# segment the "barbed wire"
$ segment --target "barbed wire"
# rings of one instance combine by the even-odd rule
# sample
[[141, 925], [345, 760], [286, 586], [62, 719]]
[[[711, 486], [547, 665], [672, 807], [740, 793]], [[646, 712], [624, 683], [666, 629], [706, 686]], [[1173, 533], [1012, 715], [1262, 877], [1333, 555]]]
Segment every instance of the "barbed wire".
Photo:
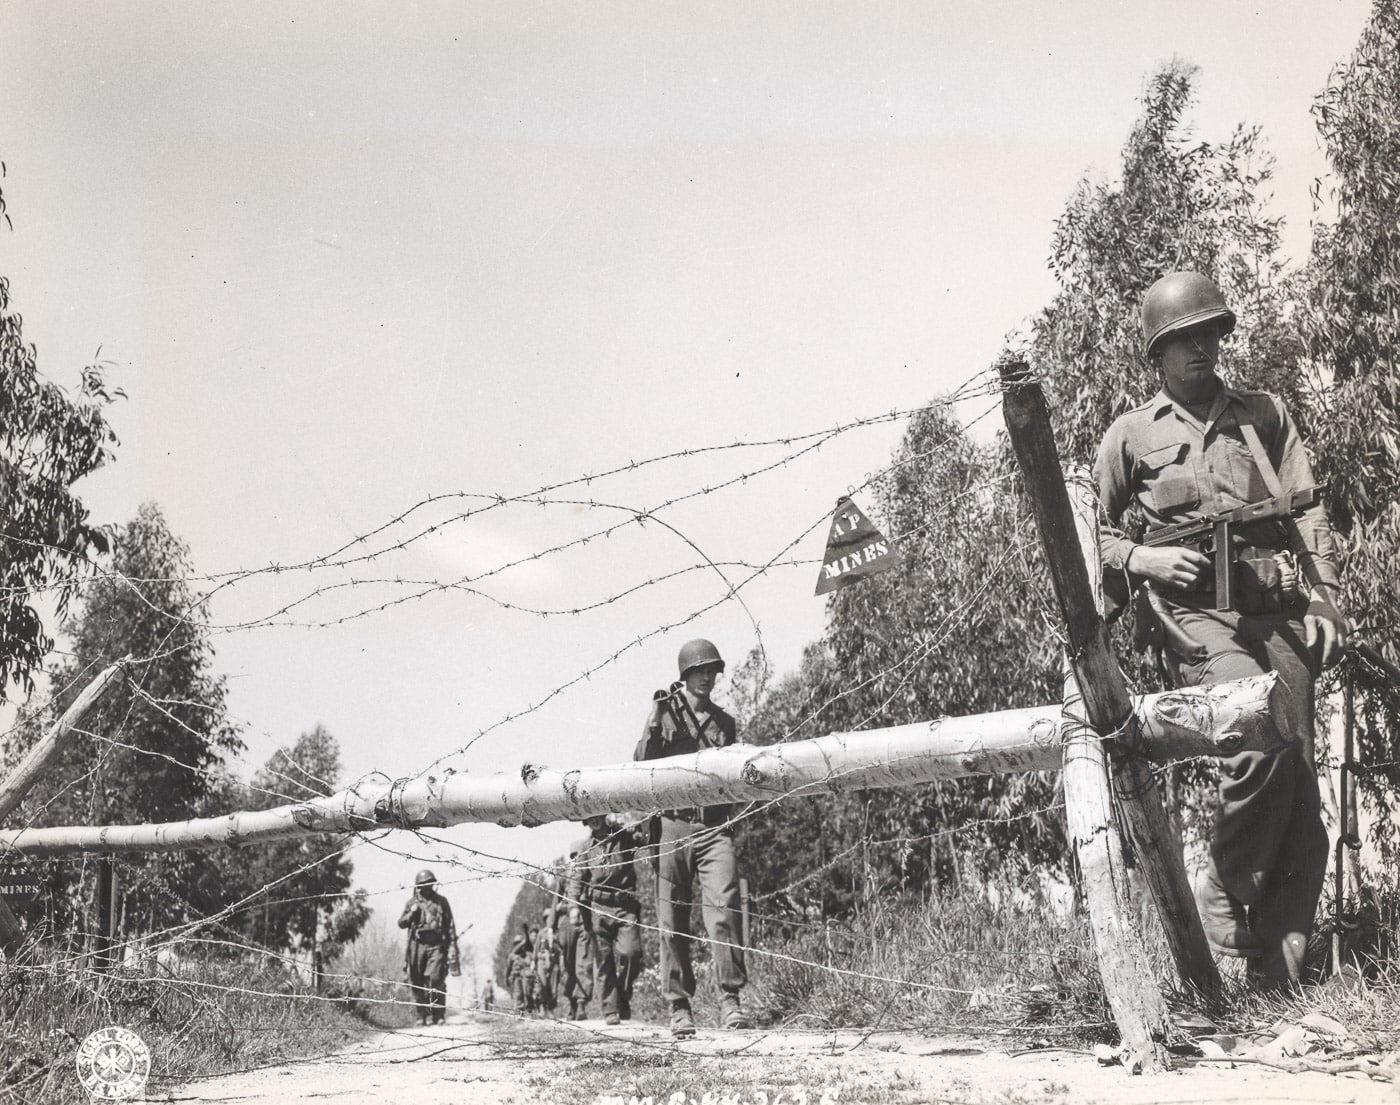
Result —
[[[698, 620], [728, 602], [745, 610], [766, 672], [759, 617], [745, 604], [755, 580], [820, 562], [795, 555], [798, 546], [830, 523], [830, 511], [792, 525], [769, 555], [721, 555], [661, 514], [687, 502], [737, 488], [792, 464], [841, 434], [916, 416], [964, 399], [1000, 393], [994, 374], [986, 371], [935, 404], [863, 418], [810, 434], [681, 450], [511, 495], [461, 492], [426, 497], [397, 515], [320, 555], [299, 561], [204, 575], [135, 579], [100, 570], [96, 579], [126, 590], [167, 629], [147, 655], [133, 659], [124, 709], [99, 731], [79, 731], [95, 752], [91, 764], [25, 813], [32, 825], [77, 795], [95, 812], [100, 780], [119, 755], [162, 765], [261, 799], [297, 802], [335, 784], [282, 748], [257, 777], [244, 781], [175, 749], [143, 744], [142, 718], [156, 717], [190, 739], [207, 737], [216, 706], [160, 691], [148, 673], [161, 661], [232, 634], [272, 628], [329, 629], [442, 594], [462, 594], [513, 614], [546, 619], [575, 617], [645, 595], [648, 589], [699, 573], [717, 574], [721, 592], [651, 626], [519, 708], [512, 709], [418, 771], [429, 773], [450, 756], [464, 756], [489, 734], [532, 713], [646, 642]], [[363, 850], [389, 851], [405, 862], [421, 859], [446, 866], [445, 891], [477, 886], [488, 880], [553, 878], [553, 866], [488, 852], [426, 828], [409, 835], [384, 831], [353, 833], [312, 845], [313, 855], [207, 913], [181, 885], [177, 867], [131, 863], [185, 918], [123, 937], [106, 953], [136, 960], [162, 955], [255, 957], [289, 971], [300, 967], [299, 953], [290, 947], [262, 948], [239, 927], [242, 917], [258, 908], [329, 907], [354, 901], [354, 891], [311, 892], [299, 883], [319, 871], [346, 866]], [[1015, 564], [1028, 559], [1031, 539], [1022, 534], [989, 560], [987, 570], [908, 639], [885, 641], [888, 653], [856, 682], [805, 705], [780, 735], [786, 742], [844, 709], [859, 728], [893, 713], [939, 649], [987, 603]], [[352, 571], [412, 547], [449, 527], [510, 506], [616, 514], [619, 518], [581, 534], [448, 580], [391, 572], [324, 582], [323, 571]], [[480, 586], [516, 567], [552, 558], [650, 522], [665, 530], [697, 559], [565, 605], [518, 602]], [[729, 450], [782, 449], [782, 455], [646, 506], [565, 493], [649, 467]], [[893, 852], [1007, 830], [1060, 813], [1062, 799], [1028, 808], [945, 822], [935, 830], [859, 840], [779, 886], [765, 886], [754, 902], [771, 903], [826, 878], [859, 851]], [[877, 1016], [883, 1020], [899, 993], [971, 999], [979, 990], [913, 974], [811, 957], [798, 945], [744, 948], [744, 953], [772, 966], [799, 967], [826, 977], [890, 988]], [[314, 585], [261, 615], [216, 622], [201, 615], [216, 598], [257, 579], [305, 574]], [[941, 525], [956, 527], [966, 508], [1004, 493], [1014, 473], [988, 472], [902, 532], [888, 531], [891, 541], [911, 541]], [[329, 986], [384, 987], [361, 1001], [406, 1006], [397, 974], [341, 967], [320, 974]], [[852, 495], [934, 456], [968, 428], [959, 427], [867, 474], [849, 489]], [[158, 584], [208, 587], [178, 612], [162, 610], [144, 588]], [[821, 789], [815, 784], [746, 807], [729, 821], [732, 829]], [[308, 997], [278, 993], [275, 988], [178, 980], [215, 995], [237, 993], [268, 1000]], [[330, 616], [314, 605], [334, 595], [369, 595], [379, 600]], [[43, 968], [81, 969], [91, 953], [74, 948]], [[827, 927], [831, 924], [761, 910], [757, 921]], [[950, 964], [994, 960], [996, 952], [969, 948], [948, 958]], [[436, 522], [424, 516], [446, 503], [478, 502]], [[125, 976], [134, 982], [165, 986], [173, 980], [139, 969]], [[66, 698], [82, 675], [72, 669], [54, 699]], [[81, 947], [92, 933], [82, 918], [72, 935]], [[654, 939], [662, 929], [639, 920], [639, 928]], [[556, 902], [577, 902], [555, 886]], [[403, 891], [377, 890], [372, 901]], [[89, 581], [70, 583], [76, 595]]]

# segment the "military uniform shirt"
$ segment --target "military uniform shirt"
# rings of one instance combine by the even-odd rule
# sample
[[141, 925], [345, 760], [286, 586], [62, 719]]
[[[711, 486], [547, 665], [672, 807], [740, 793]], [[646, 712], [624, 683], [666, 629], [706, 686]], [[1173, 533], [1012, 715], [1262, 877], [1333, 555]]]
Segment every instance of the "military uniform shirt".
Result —
[[[1204, 423], [1162, 389], [1150, 401], [1123, 414], [1110, 426], [1100, 447], [1093, 471], [1099, 498], [1109, 521], [1101, 531], [1101, 558], [1106, 567], [1123, 570], [1136, 543], [1119, 528], [1128, 507], [1136, 501], [1151, 526], [1169, 525], [1271, 498], [1271, 493], [1239, 426], [1251, 422], [1285, 492], [1301, 491], [1314, 486], [1313, 474], [1303, 444], [1280, 399], [1270, 393], [1232, 389], [1221, 384]], [[1321, 504], [1315, 504], [1295, 519], [1298, 541], [1287, 541], [1286, 529], [1275, 522], [1255, 523], [1245, 535], [1252, 543], [1291, 548], [1308, 583], [1329, 589], [1326, 598], [1335, 604], [1339, 579], [1332, 535]]]

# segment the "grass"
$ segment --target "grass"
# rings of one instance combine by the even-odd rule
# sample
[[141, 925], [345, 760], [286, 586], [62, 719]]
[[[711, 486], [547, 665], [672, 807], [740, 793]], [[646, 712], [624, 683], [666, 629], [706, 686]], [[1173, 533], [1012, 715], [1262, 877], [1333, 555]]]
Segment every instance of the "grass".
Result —
[[411, 1013], [399, 1001], [362, 994], [353, 998], [314, 994], [285, 971], [224, 962], [184, 963], [176, 973], [159, 970], [138, 974], [127, 970], [99, 973], [78, 967], [0, 965], [0, 1104], [82, 1105], [90, 1099], [78, 1080], [74, 1060], [80, 1042], [93, 1031], [116, 1023], [137, 1033], [151, 1050], [150, 1093], [156, 1094], [180, 1082], [336, 1051], [375, 1028], [398, 1027], [411, 1021]]
[[[900, 1032], [1001, 1041], [1008, 1050], [1118, 1042], [1103, 992], [1089, 927], [1082, 916], [946, 895], [930, 900], [881, 902], [850, 921], [795, 925], [750, 951], [746, 1004], [761, 1026], [814, 1031]], [[184, 964], [176, 975], [95, 974], [74, 968], [0, 968], [0, 1103], [85, 1103], [72, 1063], [79, 1040], [96, 1028], [119, 1023], [140, 1034], [152, 1051], [152, 1090], [157, 1094], [180, 1082], [336, 1051], [374, 1027], [403, 1027], [413, 1019], [398, 984], [388, 981], [340, 998], [312, 994], [283, 971], [212, 961]], [[879, 1035], [867, 1040], [837, 1067], [784, 1055], [703, 1055], [658, 1042], [626, 1047], [571, 1026], [501, 1019], [492, 1041], [498, 1057], [558, 1060], [521, 1068], [534, 1099], [583, 1104], [611, 1097], [667, 1100], [679, 1090], [698, 1100], [707, 1089], [748, 1100], [804, 1088], [813, 1102], [848, 1071], [859, 1078], [861, 1101], [897, 1103], [917, 1099], [919, 1089], [877, 1062], [862, 1067], [860, 1056], [882, 1048]], [[1370, 962], [1366, 973], [1280, 993], [1257, 993], [1229, 960], [1225, 991], [1213, 1004], [1172, 994], [1173, 1006], [1204, 1014], [1225, 1033], [1251, 1037], [1315, 1011], [1342, 1023], [1356, 1047], [1380, 1054], [1400, 1049], [1400, 970], [1383, 959]], [[647, 968], [637, 983], [633, 1004], [635, 1021], [665, 1025], [653, 940], [646, 941]], [[697, 1018], [702, 1027], [716, 1025], [716, 996], [705, 944], [696, 942]], [[1155, 964], [1165, 987], [1174, 976], [1169, 963]]]
[[[1064, 916], [1043, 908], [991, 903], [985, 899], [945, 895], [922, 901], [880, 902], [851, 921], [801, 925], [749, 952], [750, 983], [743, 1000], [760, 1025], [815, 1030], [851, 1029], [909, 1031], [931, 1035], [1013, 1037], [1026, 1046], [1087, 1046], [1119, 1040], [1104, 992], [1087, 918], [1078, 913]], [[1344, 986], [1319, 969], [1312, 985], [1273, 994], [1254, 991], [1234, 960], [1222, 964], [1226, 987], [1213, 1003], [1175, 990], [1175, 970], [1163, 951], [1154, 967], [1173, 1008], [1200, 1013], [1228, 1032], [1247, 1033], [1316, 1011], [1344, 1023], [1357, 1041], [1384, 1051], [1400, 1047], [1400, 967], [1372, 959], [1365, 978], [1353, 973]], [[697, 941], [694, 950], [697, 977], [696, 1018], [701, 1026], [718, 1024], [716, 994], [704, 941]], [[653, 961], [638, 981], [632, 1009], [636, 1020], [663, 1025], [667, 1017]], [[649, 941], [646, 955], [654, 961], [655, 943]], [[1148, 946], [1162, 946], [1151, 931]]]
[[767, 1023], [814, 1028], [900, 1029], [933, 1034], [1003, 1034], [1011, 1029], [1079, 1042], [1102, 1041], [1112, 1030], [1087, 923], [1081, 918], [964, 897], [942, 896], [927, 901], [879, 903], [850, 923], [809, 926], [768, 950], [773, 954], [753, 953], [756, 968], [751, 1005]]

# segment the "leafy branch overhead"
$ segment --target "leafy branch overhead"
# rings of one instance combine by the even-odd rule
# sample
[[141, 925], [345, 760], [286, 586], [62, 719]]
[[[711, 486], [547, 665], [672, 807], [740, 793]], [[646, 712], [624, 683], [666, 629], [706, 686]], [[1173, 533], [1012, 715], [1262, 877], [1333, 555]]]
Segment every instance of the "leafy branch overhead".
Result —
[[9, 281], [0, 275], [0, 541], [0, 698], [16, 679], [27, 693], [52, 644], [35, 605], [46, 599], [64, 613], [78, 583], [90, 566], [89, 555], [109, 551], [109, 535], [89, 521], [87, 510], [71, 487], [112, 459], [116, 438], [106, 420], [106, 407], [122, 393], [107, 387], [100, 364], [85, 368], [76, 398], [39, 374], [35, 348], [23, 340], [21, 316], [12, 308]]

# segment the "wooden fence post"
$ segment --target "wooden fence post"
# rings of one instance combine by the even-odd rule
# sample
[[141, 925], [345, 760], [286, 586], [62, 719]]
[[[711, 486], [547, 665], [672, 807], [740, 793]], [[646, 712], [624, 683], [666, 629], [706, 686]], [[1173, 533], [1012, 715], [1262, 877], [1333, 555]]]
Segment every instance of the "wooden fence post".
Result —
[[23, 933], [18, 922], [13, 913], [3, 899], [0, 899], [0, 950], [7, 961], [12, 961], [15, 957], [23, 942]]
[[[1217, 992], [1221, 984], [1220, 975], [1204, 933], [1185, 868], [1181, 840], [1168, 815], [1151, 765], [1142, 754], [1140, 736], [1133, 723], [1118, 721], [1119, 736], [1110, 746], [1110, 768], [1119, 811], [1139, 866], [1157, 907], [1165, 937], [1183, 982], [1209, 995]], [[1082, 555], [1086, 562], [1098, 563], [1098, 500], [1087, 472], [1081, 469], [1071, 473], [1072, 505]], [[1120, 670], [1114, 665], [1121, 694], [1116, 693], [1109, 717], [1127, 718], [1117, 711], [1130, 700]], [[1089, 574], [1090, 588], [1096, 612], [1103, 608], [1100, 572]], [[1106, 721], [1090, 713], [1090, 721], [1103, 733]]]
[[1167, 1007], [1152, 973], [1151, 962], [1128, 902], [1127, 870], [1112, 807], [1106, 749], [1097, 732], [1085, 720], [1079, 686], [1069, 656], [1065, 656], [1063, 719], [1064, 763], [1062, 775], [1069, 835], [1076, 854], [1106, 995], [1127, 1051], [1123, 1064], [1131, 1070], [1152, 1072], [1170, 1069], [1170, 1059], [1162, 1044], [1170, 1026]]
[[1134, 846], [1134, 853], [1153, 893], [1166, 935], [1183, 981], [1209, 993], [1219, 988], [1219, 976], [1197, 917], [1185, 872], [1180, 843], [1171, 829], [1149, 766], [1141, 759], [1126, 683], [1112, 654], [1097, 594], [1088, 564], [1098, 565], [1096, 502], [1089, 507], [1090, 533], [1081, 537], [1062, 472], [1043, 394], [1023, 362], [1002, 365], [1004, 417], [1038, 523], [1056, 595], [1065, 622], [1070, 654], [1090, 726], [1108, 743], [1118, 804]]
[[116, 966], [118, 961], [114, 949], [116, 945], [118, 881], [113, 859], [110, 855], [103, 855], [98, 859], [96, 901], [97, 922], [93, 942], [93, 967], [98, 970], [109, 970]]

